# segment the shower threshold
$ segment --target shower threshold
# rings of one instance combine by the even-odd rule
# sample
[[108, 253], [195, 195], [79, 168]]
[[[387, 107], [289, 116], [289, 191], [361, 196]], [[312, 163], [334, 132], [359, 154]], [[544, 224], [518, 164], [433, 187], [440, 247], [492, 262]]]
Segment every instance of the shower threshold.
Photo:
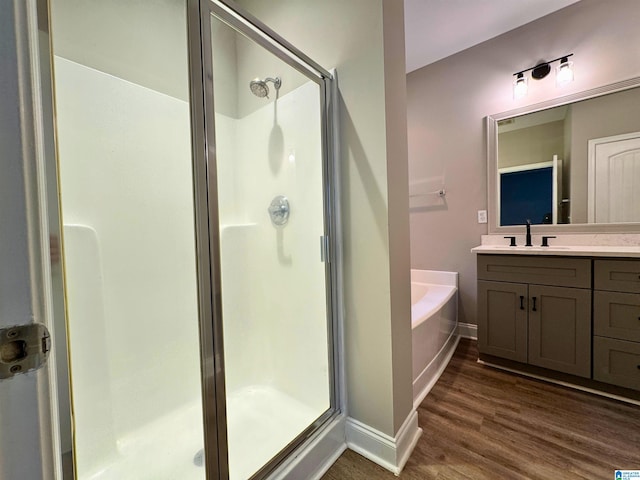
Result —
[[[205, 469], [199, 455], [203, 450], [201, 431], [202, 416], [200, 402], [195, 402], [118, 439], [115, 450], [111, 455], [104, 457], [100, 465], [88, 466], [79, 465], [78, 480], [205, 480]], [[264, 466], [323, 413], [325, 409], [313, 408], [269, 385], [246, 386], [227, 395], [227, 413], [230, 480], [245, 480]]]
[[259, 470], [318, 418], [329, 407], [313, 408], [270, 385], [256, 385], [244, 387], [227, 395], [227, 412], [230, 480], [245, 480]]

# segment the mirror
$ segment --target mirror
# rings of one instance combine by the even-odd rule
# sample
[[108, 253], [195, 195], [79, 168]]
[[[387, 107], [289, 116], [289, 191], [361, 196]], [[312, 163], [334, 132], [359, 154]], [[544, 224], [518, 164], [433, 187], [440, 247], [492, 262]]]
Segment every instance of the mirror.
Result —
[[627, 81], [546, 102], [526, 108], [487, 117], [489, 190], [490, 233], [500, 233], [519, 230], [528, 219], [542, 232], [563, 230], [570, 231], [615, 231], [640, 232], [640, 114], [640, 77]]

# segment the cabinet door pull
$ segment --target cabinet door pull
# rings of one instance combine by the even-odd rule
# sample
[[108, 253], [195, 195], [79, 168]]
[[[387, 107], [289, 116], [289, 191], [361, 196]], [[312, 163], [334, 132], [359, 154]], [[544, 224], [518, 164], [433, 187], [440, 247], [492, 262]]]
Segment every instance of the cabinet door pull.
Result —
[[533, 303], [532, 307], [532, 311], [537, 311], [536, 304], [536, 299], [537, 299], [536, 297], [532, 297], [532, 303]]
[[524, 306], [524, 296], [521, 295], [519, 298], [520, 298], [520, 310], [524, 310], [525, 309]]

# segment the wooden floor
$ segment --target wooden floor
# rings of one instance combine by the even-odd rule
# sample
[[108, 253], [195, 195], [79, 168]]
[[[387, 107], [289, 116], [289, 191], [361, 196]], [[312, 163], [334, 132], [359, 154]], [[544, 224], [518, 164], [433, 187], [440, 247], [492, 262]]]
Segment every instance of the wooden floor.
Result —
[[[424, 432], [400, 477], [407, 480], [526, 479], [564, 480], [568, 479], [613, 480], [615, 468], [640, 470], [640, 407], [511, 374], [478, 364], [476, 342], [463, 339], [446, 370], [418, 410], [419, 423]], [[369, 480], [398, 478], [389, 472], [351, 451], [346, 451], [324, 476], [322, 480]]]

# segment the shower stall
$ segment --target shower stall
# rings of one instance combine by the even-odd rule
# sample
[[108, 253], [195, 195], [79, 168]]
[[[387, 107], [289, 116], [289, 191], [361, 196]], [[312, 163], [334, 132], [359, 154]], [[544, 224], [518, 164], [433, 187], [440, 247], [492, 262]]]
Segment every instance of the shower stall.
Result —
[[61, 257], [52, 274], [60, 276], [65, 315], [58, 312], [55, 320], [60, 442], [67, 469], [63, 480], [261, 479], [280, 472], [341, 415], [339, 379], [339, 247], [334, 164], [333, 75], [241, 9], [241, 1], [167, 0], [156, 2], [120, 2], [49, 0], [51, 33], [60, 220]]

